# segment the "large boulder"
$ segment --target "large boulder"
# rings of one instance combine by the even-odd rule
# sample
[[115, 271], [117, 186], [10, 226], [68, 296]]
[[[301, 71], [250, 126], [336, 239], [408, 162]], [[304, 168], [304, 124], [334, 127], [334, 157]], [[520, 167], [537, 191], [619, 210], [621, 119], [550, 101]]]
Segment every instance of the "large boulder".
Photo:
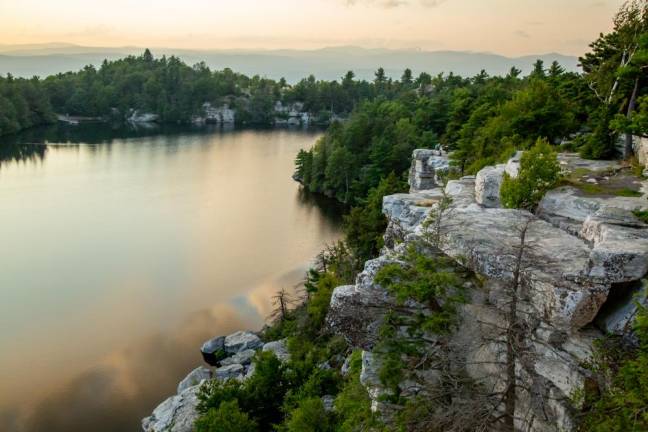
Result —
[[593, 214], [601, 208], [601, 202], [597, 199], [583, 196], [576, 188], [570, 187], [562, 187], [550, 191], [542, 198], [538, 206], [536, 213], [539, 217], [564, 230], [574, 235], [578, 235], [581, 229], [583, 223], [587, 217]]
[[505, 171], [510, 177], [515, 178], [518, 176], [520, 168], [521, 162], [521, 158], [524, 152], [522, 151], [517, 151], [514, 156], [510, 158], [507, 162], [505, 167]]
[[495, 166], [489, 166], [484, 168], [477, 173], [475, 181], [475, 198], [477, 202], [485, 207], [495, 208], [500, 207], [500, 190], [502, 183], [505, 170], [505, 165], [499, 165]]
[[212, 370], [203, 366], [200, 366], [189, 373], [179, 384], [177, 388], [177, 393], [180, 394], [185, 390], [196, 385], [200, 384], [203, 380], [207, 380], [211, 379], [213, 375]]
[[211, 339], [202, 344], [201, 350], [202, 356], [206, 363], [213, 366], [217, 366], [219, 361], [223, 359], [227, 354], [225, 351], [225, 336], [220, 336]]
[[427, 218], [432, 206], [439, 202], [443, 196], [442, 190], [439, 187], [421, 192], [406, 194], [396, 194], [383, 197], [383, 213], [389, 216], [392, 222], [397, 223], [404, 231], [410, 231], [420, 224]]
[[458, 180], [452, 180], [448, 182], [445, 187], [445, 193], [447, 197], [451, 198], [452, 202], [454, 208], [461, 208], [469, 206], [476, 203], [475, 196], [475, 183], [476, 179], [475, 176], [465, 176]]
[[290, 360], [290, 355], [288, 351], [287, 343], [286, 339], [269, 342], [263, 345], [262, 352], [270, 352], [274, 353], [277, 358], [283, 362]]
[[431, 189], [439, 185], [439, 178], [440, 174], [448, 172], [450, 167], [448, 157], [439, 150], [423, 149], [418, 149], [413, 151], [412, 163], [409, 176], [410, 192], [415, 192], [423, 190]]
[[646, 175], [648, 170], [648, 137], [633, 136], [633, 149], [639, 163], [643, 165], [646, 169], [644, 171], [644, 175]]
[[446, 254], [457, 259], [484, 276], [504, 280], [511, 279], [520, 240], [519, 229], [528, 223], [527, 238], [528, 248], [522, 272], [522, 280], [527, 287], [538, 314], [545, 317], [555, 326], [564, 329], [579, 328], [591, 322], [600, 306], [605, 300], [609, 286], [590, 282], [581, 283], [582, 277], [586, 275], [589, 263], [590, 248], [587, 243], [523, 211], [503, 209], [487, 209], [471, 205], [464, 208], [456, 208], [442, 225], [444, 237], [441, 247]]
[[385, 397], [391, 395], [391, 391], [383, 386], [379, 377], [379, 374], [382, 363], [379, 357], [368, 351], [363, 351], [361, 356], [362, 360], [362, 365], [360, 375], [360, 382], [365, 388], [371, 400], [371, 409], [373, 412], [382, 411], [384, 407], [380, 400]]
[[222, 366], [218, 368], [214, 371], [214, 375], [216, 379], [223, 381], [234, 379], [243, 379], [246, 371], [244, 366], [240, 364], [232, 364], [230, 365]]
[[[648, 200], [640, 197], [618, 197], [586, 196], [574, 187], [565, 186], [547, 192], [540, 202], [536, 214], [541, 218], [574, 235], [580, 235], [582, 226], [586, 219], [601, 210], [609, 213], [617, 210], [629, 212], [637, 210], [648, 210]], [[605, 210], [607, 209], [618, 209], [616, 210]]]
[[628, 282], [640, 279], [648, 273], [648, 229], [629, 212], [618, 209], [614, 213], [605, 207], [587, 218], [583, 224], [580, 235], [585, 239], [593, 243], [593, 247], [590, 257], [590, 269], [589, 274], [594, 277], [599, 278], [611, 283]]
[[349, 344], [366, 349], [371, 349], [377, 340], [382, 321], [386, 312], [396, 304], [395, 300], [380, 286], [373, 281], [377, 272], [386, 265], [398, 261], [383, 255], [376, 259], [367, 261], [364, 270], [358, 275], [355, 285], [348, 285], [335, 288], [332, 294], [327, 320], [327, 324], [334, 332], [343, 336]]
[[255, 349], [247, 349], [242, 351], [238, 352], [230, 357], [226, 358], [220, 362], [221, 366], [226, 366], [235, 364], [248, 365], [252, 362], [252, 360], [256, 353]]
[[592, 246], [587, 275], [596, 280], [606, 283], [628, 282], [642, 278], [648, 270], [648, 227], [633, 215], [632, 211], [645, 209], [648, 205], [648, 201], [642, 198], [630, 197], [599, 197], [583, 196], [577, 189], [570, 187], [562, 187], [548, 192], [540, 202], [537, 212], [539, 217], [564, 230], [587, 241]]
[[262, 347], [263, 343], [257, 335], [248, 331], [239, 331], [225, 337], [224, 348], [227, 353], [234, 354], [244, 350], [252, 349], [254, 350]]
[[169, 398], [156, 407], [151, 416], [142, 420], [142, 427], [145, 432], [192, 432], [194, 429], [194, 423], [198, 416], [196, 409], [199, 401], [197, 396], [200, 386], [196, 385], [186, 389], [179, 394]]

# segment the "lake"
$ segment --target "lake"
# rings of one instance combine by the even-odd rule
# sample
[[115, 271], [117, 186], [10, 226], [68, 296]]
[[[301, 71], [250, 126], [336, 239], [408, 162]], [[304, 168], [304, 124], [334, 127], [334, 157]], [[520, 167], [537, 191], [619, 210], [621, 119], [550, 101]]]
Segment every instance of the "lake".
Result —
[[340, 209], [329, 202], [306, 195], [291, 178], [296, 152], [313, 144], [322, 132], [298, 130], [231, 130], [196, 128], [114, 128], [104, 125], [83, 125], [71, 128], [55, 127], [0, 139], [0, 333], [0, 431], [138, 431], [141, 418], [174, 391], [180, 379], [201, 363], [199, 348], [204, 339], [241, 329], [260, 329], [272, 308], [271, 295], [281, 288], [297, 286], [317, 252], [340, 237]]

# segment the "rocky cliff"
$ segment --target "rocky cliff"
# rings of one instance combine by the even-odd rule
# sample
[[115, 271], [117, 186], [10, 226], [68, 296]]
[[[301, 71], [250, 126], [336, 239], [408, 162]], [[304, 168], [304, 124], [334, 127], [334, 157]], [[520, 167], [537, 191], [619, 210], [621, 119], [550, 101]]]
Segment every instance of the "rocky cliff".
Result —
[[[645, 279], [648, 268], [648, 226], [632, 212], [648, 210], [648, 181], [625, 175], [629, 169], [614, 161], [586, 161], [573, 154], [560, 154], [559, 161], [566, 178], [577, 178], [592, 189], [564, 186], [547, 192], [534, 215], [526, 211], [501, 208], [499, 197], [504, 174], [517, 177], [520, 167], [520, 152], [504, 164], [484, 168], [477, 175], [441, 183], [451, 168], [446, 154], [433, 150], [415, 150], [410, 173], [410, 192], [383, 197], [383, 211], [389, 222], [381, 255], [367, 262], [354, 284], [334, 288], [325, 323], [334, 334], [342, 335], [353, 349], [362, 349], [360, 380], [371, 400], [371, 409], [388, 424], [404, 406], [403, 401], [443, 399], [434, 413], [416, 412], [416, 430], [427, 430], [424, 421], [433, 421], [437, 430], [448, 418], [455, 430], [506, 430], [499, 420], [507, 410], [513, 410], [516, 430], [547, 432], [576, 430], [584, 390], [597, 391], [597, 378], [587, 365], [593, 354], [594, 341], [609, 333], [625, 336], [630, 340], [637, 299], [647, 305]], [[393, 339], [415, 341], [418, 358], [399, 352], [407, 367], [395, 388], [384, 383], [384, 323], [399, 317], [428, 317], [434, 314], [433, 305], [398, 299], [379, 282], [381, 269], [391, 266], [407, 268], [406, 256], [413, 247], [424, 256], [440, 257], [468, 277], [461, 278], [463, 297], [451, 330], [443, 335], [423, 328], [414, 338], [412, 325], [400, 320]], [[257, 350], [273, 351], [282, 362], [289, 359], [285, 340], [263, 343], [255, 333], [239, 332], [206, 341], [201, 350], [208, 367], [198, 366], [178, 386], [177, 393], [158, 406], [143, 422], [145, 432], [188, 432], [193, 430], [200, 383], [209, 380], [247, 380], [254, 372], [253, 358]], [[612, 193], [619, 184], [639, 190], [630, 197]], [[326, 396], [327, 411], [333, 410], [333, 396]], [[349, 357], [340, 370], [341, 375], [348, 374]], [[506, 394], [512, 391], [515, 404], [507, 404]]]
[[[459, 310], [459, 325], [442, 344], [432, 338], [424, 339], [429, 356], [445, 360], [428, 362], [427, 370], [414, 369], [407, 379], [419, 388], [432, 388], [440, 382], [441, 366], [450, 359], [455, 367], [465, 372], [493, 395], [506, 393], [507, 381], [505, 331], [513, 319], [522, 340], [515, 346], [522, 347], [514, 356], [516, 391], [515, 418], [516, 429], [535, 431], [574, 430], [580, 406], [576, 395], [587, 387], [596, 386], [595, 377], [584, 366], [591, 356], [594, 341], [606, 333], [627, 333], [634, 315], [636, 294], [641, 291], [648, 268], [648, 226], [634, 216], [633, 211], [648, 209], [647, 197], [626, 197], [586, 195], [574, 187], [562, 187], [545, 194], [536, 214], [520, 210], [500, 208], [499, 191], [504, 172], [516, 177], [519, 167], [519, 153], [506, 164], [485, 168], [476, 175], [439, 184], [439, 172], [448, 169], [447, 158], [438, 151], [418, 150], [414, 152], [410, 177], [411, 193], [384, 197], [383, 211], [390, 222], [385, 236], [386, 246], [379, 257], [368, 262], [354, 285], [338, 287], [333, 294], [328, 319], [330, 325], [353, 345], [364, 349], [362, 380], [373, 400], [372, 408], [388, 416], [390, 409], [383, 396], [388, 391], [377, 378], [381, 357], [374, 351], [385, 316], [395, 311], [425, 309], [422, 305], [398, 303], [375, 279], [379, 270], [389, 264], [399, 263], [408, 247], [429, 238], [432, 217], [439, 251], [473, 272], [480, 283], [469, 284], [467, 301]], [[580, 172], [611, 174], [620, 168], [617, 162], [585, 161], [572, 154], [561, 154], [559, 160], [565, 174]], [[515, 316], [510, 315], [511, 283], [520, 283]], [[503, 398], [484, 398], [485, 403], [492, 403], [494, 413], [504, 412]], [[522, 253], [521, 232], [525, 233]], [[639, 300], [645, 302], [645, 289]], [[645, 180], [640, 190], [646, 191]]]

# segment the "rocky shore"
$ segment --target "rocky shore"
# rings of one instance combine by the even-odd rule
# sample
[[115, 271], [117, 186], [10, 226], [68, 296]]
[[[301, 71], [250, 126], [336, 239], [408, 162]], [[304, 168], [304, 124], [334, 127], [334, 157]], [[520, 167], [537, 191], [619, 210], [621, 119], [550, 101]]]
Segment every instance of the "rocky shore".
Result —
[[154, 409], [152, 415], [142, 420], [142, 427], [145, 432], [190, 432], [197, 417], [198, 392], [201, 384], [208, 380], [219, 380], [223, 381], [231, 379], [243, 381], [250, 377], [254, 372], [254, 366], [252, 360], [257, 351], [272, 351], [281, 361], [286, 361], [289, 357], [285, 339], [264, 343], [257, 334], [247, 331], [239, 331], [226, 336], [219, 336], [205, 342], [201, 348], [201, 353], [208, 366], [199, 366], [189, 373], [178, 385], [176, 395], [171, 396]]

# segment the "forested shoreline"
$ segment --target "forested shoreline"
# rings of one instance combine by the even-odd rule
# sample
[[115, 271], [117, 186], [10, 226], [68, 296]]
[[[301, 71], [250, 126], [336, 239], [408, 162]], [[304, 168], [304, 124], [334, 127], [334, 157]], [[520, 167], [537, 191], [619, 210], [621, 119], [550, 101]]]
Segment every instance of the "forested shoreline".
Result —
[[[334, 198], [350, 210], [344, 221], [345, 238], [325, 248], [306, 275], [302, 292], [295, 294], [284, 289], [276, 293], [270, 321], [254, 338], [285, 347], [283, 359], [267, 349], [248, 350], [245, 376], [218, 378], [218, 374], [191, 382], [193, 402], [182, 399], [186, 389], [161, 404], [167, 414], [174, 403], [196, 408], [187, 429], [199, 432], [302, 432], [519, 430], [516, 415], [516, 389], [544, 402], [533, 409], [555, 422], [555, 430], [594, 431], [639, 431], [648, 429], [648, 309], [637, 304], [631, 339], [601, 333], [584, 359], [554, 356], [553, 363], [566, 364], [568, 360], [589, 371], [588, 381], [575, 393], [560, 394], [538, 373], [524, 389], [516, 373], [542, 357], [524, 357], [533, 345], [532, 332], [546, 333], [547, 341], [537, 349], [554, 355], [563, 344], [586, 345], [590, 340], [572, 338], [582, 327], [541, 327], [547, 317], [563, 313], [562, 302], [590, 291], [553, 290], [555, 280], [564, 285], [593, 282], [588, 273], [567, 272], [549, 257], [569, 261], [570, 250], [582, 254], [583, 265], [590, 263], [592, 250], [585, 240], [543, 221], [536, 237], [549, 233], [546, 251], [565, 255], [531, 255], [526, 236], [539, 199], [562, 180], [557, 152], [575, 152], [588, 159], [623, 159], [626, 172], [635, 164], [628, 136], [648, 136], [648, 13], [645, 0], [628, 1], [614, 20], [614, 30], [592, 42], [590, 51], [581, 57], [582, 73], [566, 72], [559, 64], [537, 61], [527, 77], [514, 68], [505, 76], [414, 75], [406, 68], [398, 81], [388, 78], [380, 68], [372, 81], [356, 80], [352, 71], [338, 81], [318, 81], [312, 76], [294, 84], [238, 74], [230, 70], [212, 71], [203, 64], [188, 66], [175, 57], [155, 58], [148, 50], [142, 55], [43, 79], [0, 78], [0, 135], [54, 121], [57, 114], [124, 120], [135, 110], [155, 114], [162, 123], [190, 123], [206, 103], [234, 108], [239, 124], [273, 125], [277, 118], [276, 103], [286, 106], [298, 103], [321, 124], [330, 124], [322, 138], [311, 148], [298, 152], [294, 175], [305, 191]], [[498, 245], [481, 253], [496, 258], [487, 265], [498, 270], [491, 275], [480, 274], [469, 265], [476, 260], [468, 241], [454, 258], [442, 251], [443, 218], [452, 219], [452, 199], [444, 186], [448, 179], [472, 175], [486, 167], [506, 162], [522, 149], [516, 177], [503, 172], [498, 197], [503, 205], [490, 212], [521, 216], [489, 224], [455, 225], [455, 242], [493, 228], [493, 237], [516, 237], [510, 250]], [[447, 349], [460, 323], [459, 310], [469, 302], [469, 291], [483, 289], [503, 273], [500, 298], [480, 293], [482, 309], [504, 307], [507, 315], [492, 315], [490, 339], [504, 345], [506, 370], [505, 387], [493, 388], [470, 376]], [[389, 227], [383, 212], [383, 197], [405, 191], [414, 149], [433, 149], [450, 160], [451, 168], [443, 172], [432, 199], [416, 196], [416, 205], [428, 210], [418, 244], [398, 235], [398, 219]], [[552, 303], [540, 313], [522, 307], [523, 267], [541, 266], [542, 277], [555, 272], [555, 279], [539, 279]], [[624, 229], [647, 229], [645, 212], [628, 211], [597, 214], [603, 221], [620, 220]], [[226, 353], [226, 337], [222, 336], [222, 345], [211, 352], [215, 365], [240, 368], [238, 353]], [[348, 333], [337, 331], [331, 320], [332, 297], [339, 309], [350, 305]], [[407, 372], [427, 365], [433, 385], [410, 392], [418, 383], [407, 382]], [[563, 429], [551, 404], [559, 399], [573, 408], [574, 423]], [[373, 302], [351, 304], [363, 282]], [[606, 257], [621, 255], [630, 238], [626, 235]], [[353, 343], [371, 325], [376, 340]], [[460, 208], [479, 207], [470, 223], [487, 213], [475, 201]], [[375, 322], [364, 318], [382, 307], [388, 310]], [[613, 282], [617, 289], [639, 280], [629, 279]], [[566, 237], [580, 246], [558, 250], [573, 243], [552, 242]], [[587, 215], [588, 221], [606, 229], [601, 221]], [[489, 358], [474, 357], [474, 363], [488, 363]], [[565, 382], [577, 375], [568, 369]], [[530, 298], [529, 303], [545, 298], [540, 295]], [[642, 170], [631, 174], [644, 180]], [[381, 250], [390, 250], [380, 263]], [[373, 259], [363, 277], [365, 262]], [[645, 289], [645, 269], [640, 281]]]
[[269, 126], [286, 120], [289, 113], [308, 114], [308, 124], [327, 125], [338, 119], [346, 118], [361, 102], [379, 97], [391, 99], [405, 91], [425, 87], [431, 83], [432, 77], [424, 72], [415, 78], [410, 70], [406, 70], [400, 82], [387, 78], [383, 69], [377, 71], [375, 81], [356, 80], [352, 70], [336, 81], [318, 80], [312, 75], [291, 86], [283, 79], [277, 81], [257, 76], [250, 77], [230, 70], [212, 71], [203, 62], [190, 66], [173, 56], [156, 58], [148, 49], [140, 56], [130, 56], [116, 61], [104, 61], [99, 68], [89, 65], [79, 71], [32, 79], [16, 78], [10, 75], [0, 78], [0, 135], [16, 132], [31, 127], [54, 122], [57, 115], [109, 121], [124, 121], [135, 112], [153, 114], [157, 122], [181, 124], [193, 122], [205, 114], [205, 104], [214, 107], [226, 107], [236, 112], [236, 124]]

